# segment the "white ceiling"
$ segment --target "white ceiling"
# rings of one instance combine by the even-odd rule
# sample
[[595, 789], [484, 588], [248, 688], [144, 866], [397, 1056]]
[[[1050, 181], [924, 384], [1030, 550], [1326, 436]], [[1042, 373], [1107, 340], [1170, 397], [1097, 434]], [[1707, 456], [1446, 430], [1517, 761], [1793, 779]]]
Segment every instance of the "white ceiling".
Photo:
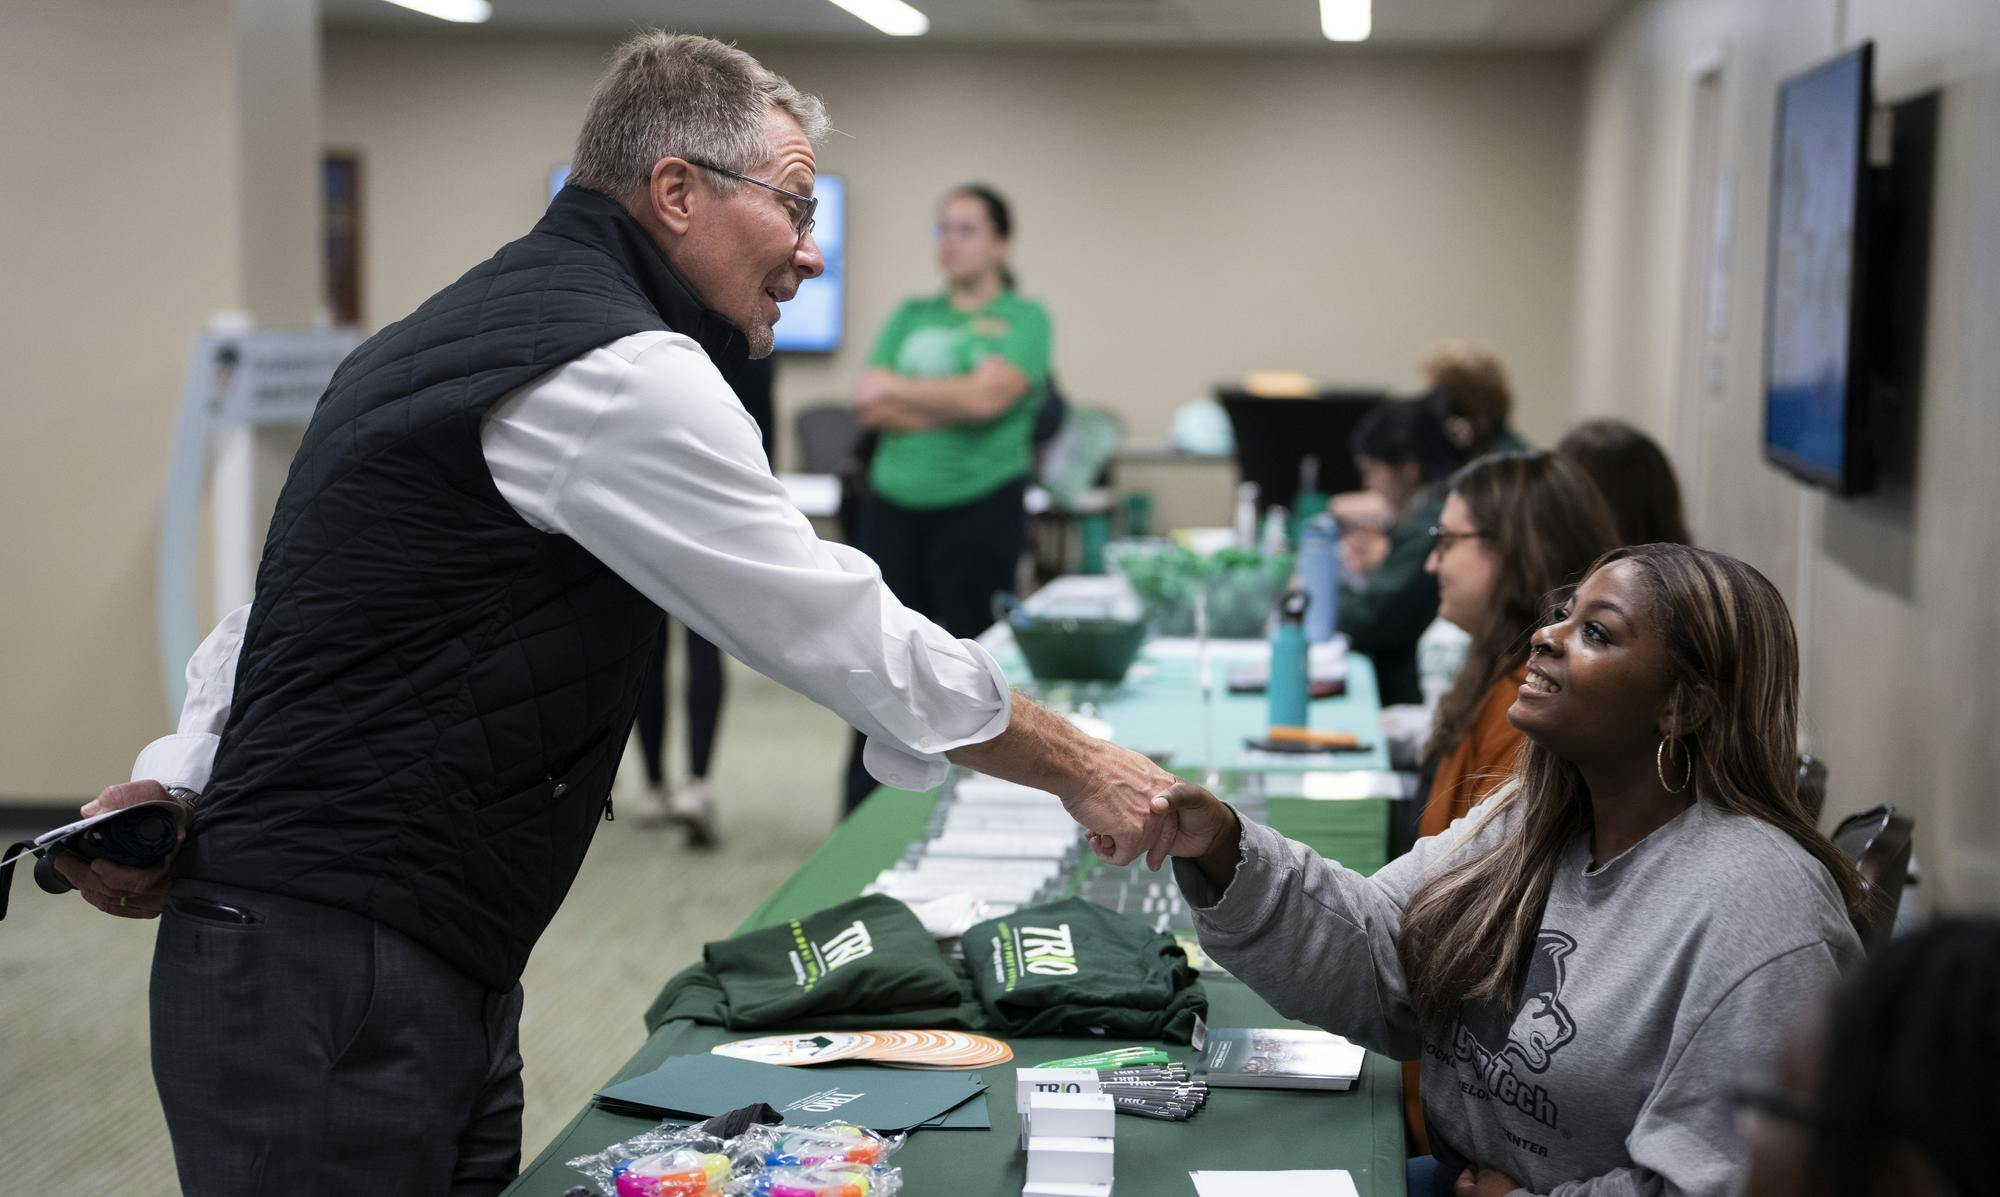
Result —
[[[491, 0], [495, 14], [485, 28], [507, 31], [625, 32], [639, 27], [660, 26], [726, 36], [915, 43], [927, 41], [1001, 41], [1085, 45], [1327, 47], [1319, 32], [1317, 0], [912, 0], [932, 21], [929, 38], [889, 39], [825, 0]], [[1577, 45], [1586, 41], [1630, 0], [1375, 0], [1372, 44], [1417, 47], [1540, 47]], [[447, 24], [379, 0], [320, 0], [325, 19], [332, 24], [450, 28]]]

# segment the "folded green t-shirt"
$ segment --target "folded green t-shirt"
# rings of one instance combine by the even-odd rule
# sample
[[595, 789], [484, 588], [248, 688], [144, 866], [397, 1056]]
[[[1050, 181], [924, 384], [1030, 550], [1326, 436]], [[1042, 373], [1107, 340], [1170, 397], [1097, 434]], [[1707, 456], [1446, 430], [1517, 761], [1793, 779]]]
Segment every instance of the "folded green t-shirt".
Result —
[[1140, 923], [1078, 898], [1017, 911], [973, 927], [962, 939], [970, 979], [995, 1028], [1012, 1035], [1105, 1034], [1128, 1038], [1159, 1038], [1187, 1042], [1197, 1015], [1205, 1014], [1208, 1004], [1195, 972], [1171, 935], [1153, 933]]
[[[727, 1025], [733, 1028], [815, 1025], [830, 1026], [829, 1015], [878, 1015], [908, 1009], [956, 1008], [961, 998], [956, 975], [927, 930], [905, 904], [887, 896], [873, 895], [846, 902], [815, 914], [705, 945], [703, 962], [727, 1003]], [[883, 1025], [876, 1016], [867, 1025]]]
[[[989, 1027], [985, 1013], [964, 974], [954, 971], [959, 990], [958, 1000], [952, 1005], [854, 1013], [820, 1013], [787, 1029], [824, 1031], [918, 1029], [982, 1031]], [[645, 1012], [645, 1024], [649, 1033], [670, 1021], [685, 1019], [701, 1024], [725, 1026], [738, 1030], [765, 1029], [765, 1025], [732, 1022], [726, 995], [705, 964], [694, 964], [672, 978]]]

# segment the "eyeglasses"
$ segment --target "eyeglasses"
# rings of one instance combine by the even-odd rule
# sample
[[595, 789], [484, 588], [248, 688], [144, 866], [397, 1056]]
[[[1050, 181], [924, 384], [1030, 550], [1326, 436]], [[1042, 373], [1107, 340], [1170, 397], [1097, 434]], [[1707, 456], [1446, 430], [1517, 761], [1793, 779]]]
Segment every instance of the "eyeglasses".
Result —
[[1439, 526], [1430, 526], [1429, 535], [1433, 552], [1440, 554], [1448, 553], [1458, 541], [1472, 539], [1493, 539], [1493, 533], [1485, 531], [1457, 532], [1445, 529]]
[[797, 193], [732, 170], [699, 160], [684, 159], [693, 165], [770, 191], [794, 203], [787, 205], [788, 209], [794, 209], [791, 217], [799, 242], [803, 241], [813, 228], [818, 198]]

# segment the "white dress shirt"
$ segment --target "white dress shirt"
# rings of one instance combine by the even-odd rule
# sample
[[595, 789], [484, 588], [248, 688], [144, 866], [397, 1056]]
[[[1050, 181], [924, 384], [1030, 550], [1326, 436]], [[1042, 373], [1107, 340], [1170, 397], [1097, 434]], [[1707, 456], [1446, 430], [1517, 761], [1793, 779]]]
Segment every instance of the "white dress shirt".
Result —
[[[549, 534], [567, 535], [674, 617], [739, 660], [837, 713], [869, 737], [863, 761], [876, 779], [902, 789], [928, 789], [943, 781], [946, 750], [995, 738], [1008, 726], [1011, 691], [993, 657], [971, 640], [956, 639], [894, 598], [871, 559], [851, 547], [821, 541], [770, 470], [755, 423], [698, 344], [677, 332], [651, 331], [628, 336], [581, 356], [494, 404], [482, 428], [482, 450], [501, 495], [529, 525]], [[228, 712], [248, 606], [229, 613], [201, 644], [187, 666], [188, 690], [177, 732], [148, 745], [135, 762], [133, 777], [204, 790]]]

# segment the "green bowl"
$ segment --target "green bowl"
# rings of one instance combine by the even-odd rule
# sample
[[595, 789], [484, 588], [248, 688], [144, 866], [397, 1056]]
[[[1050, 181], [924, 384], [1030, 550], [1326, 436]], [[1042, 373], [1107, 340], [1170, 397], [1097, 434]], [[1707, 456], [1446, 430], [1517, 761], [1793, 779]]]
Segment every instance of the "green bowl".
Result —
[[1035, 678], [1041, 681], [1094, 681], [1116, 683], [1122, 681], [1146, 640], [1147, 628], [1143, 621], [1071, 618], [1017, 619], [1012, 628], [1014, 639]]

